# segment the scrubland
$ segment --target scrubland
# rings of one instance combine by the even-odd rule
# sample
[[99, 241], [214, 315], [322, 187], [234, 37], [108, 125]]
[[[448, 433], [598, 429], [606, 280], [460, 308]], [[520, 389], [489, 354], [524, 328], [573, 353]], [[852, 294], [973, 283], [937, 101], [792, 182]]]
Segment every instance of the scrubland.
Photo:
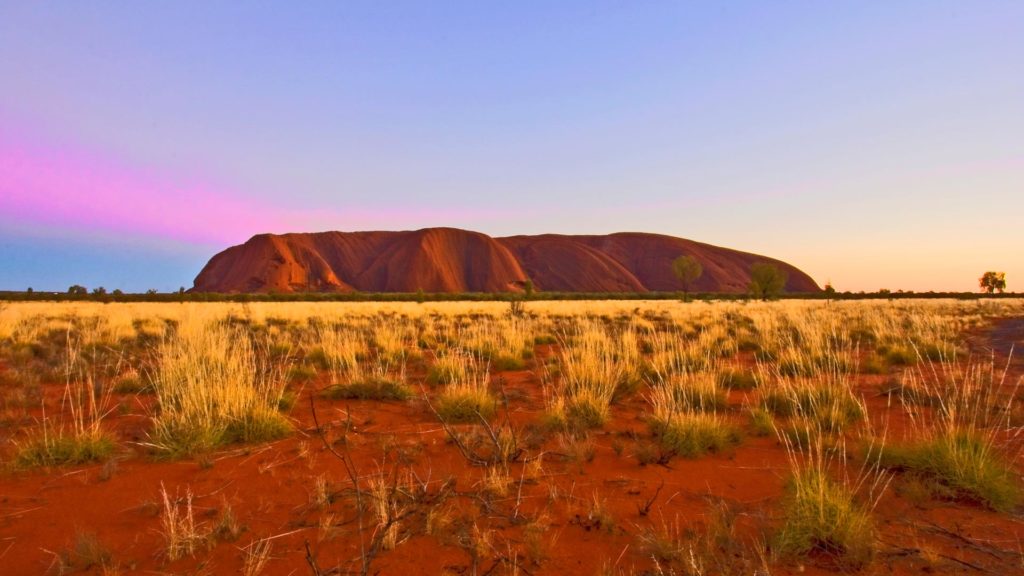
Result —
[[1022, 373], [1011, 343], [1024, 339], [1024, 300], [705, 302], [642, 301], [174, 304], [0, 303], [0, 562], [13, 573], [325, 574], [583, 574], [998, 573], [1024, 573], [1021, 476]]

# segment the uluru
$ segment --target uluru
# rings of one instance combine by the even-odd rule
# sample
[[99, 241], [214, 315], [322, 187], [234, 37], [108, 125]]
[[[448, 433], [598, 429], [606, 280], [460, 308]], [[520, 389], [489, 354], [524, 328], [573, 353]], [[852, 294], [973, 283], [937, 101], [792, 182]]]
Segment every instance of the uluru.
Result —
[[373, 292], [416, 292], [441, 293], [522, 291], [528, 282], [537, 290], [561, 292], [643, 292], [680, 290], [680, 283], [672, 273], [671, 262], [680, 255], [692, 256], [702, 264], [704, 272], [690, 289], [701, 292], [740, 293], [747, 290], [752, 265], [759, 262], [771, 263], [787, 274], [786, 292], [816, 292], [821, 289], [809, 275], [790, 264], [769, 257], [661, 234], [626, 232], [603, 235], [566, 235], [552, 234], [499, 237], [453, 228], [427, 228], [413, 231], [386, 231], [261, 234], [215, 255], [196, 277], [192, 291], [230, 293]]

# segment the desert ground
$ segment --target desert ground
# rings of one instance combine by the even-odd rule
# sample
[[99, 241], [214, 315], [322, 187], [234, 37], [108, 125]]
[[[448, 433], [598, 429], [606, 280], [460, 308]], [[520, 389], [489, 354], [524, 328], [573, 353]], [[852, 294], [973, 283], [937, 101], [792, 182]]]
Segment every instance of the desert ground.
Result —
[[216, 304], [0, 303], [0, 571], [4, 574], [764, 574], [1024, 574], [1021, 474], [1024, 360], [1011, 349], [1024, 342], [1024, 300], [703, 302], [276, 303]]

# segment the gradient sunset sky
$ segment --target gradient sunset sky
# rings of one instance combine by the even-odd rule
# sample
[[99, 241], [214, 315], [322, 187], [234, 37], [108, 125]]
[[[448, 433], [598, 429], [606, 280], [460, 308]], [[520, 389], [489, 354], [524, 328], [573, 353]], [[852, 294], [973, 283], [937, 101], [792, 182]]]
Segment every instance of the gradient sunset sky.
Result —
[[448, 225], [492, 234], [658, 232], [777, 257], [842, 290], [974, 290], [984, 270], [1005, 270], [1010, 290], [1024, 290], [1024, 2], [712, 2], [66, 2], [0, 2], [0, 289], [64, 290], [74, 283], [135, 291], [187, 287], [212, 253], [262, 232], [410, 229]]

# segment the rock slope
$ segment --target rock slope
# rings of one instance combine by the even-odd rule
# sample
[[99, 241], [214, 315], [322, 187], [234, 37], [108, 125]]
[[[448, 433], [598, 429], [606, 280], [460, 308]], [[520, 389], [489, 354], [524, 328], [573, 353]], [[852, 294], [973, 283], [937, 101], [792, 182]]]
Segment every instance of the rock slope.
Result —
[[466, 292], [520, 291], [529, 279], [537, 290], [579, 292], [635, 292], [680, 290], [680, 285], [671, 270], [671, 261], [681, 255], [691, 255], [703, 264], [704, 274], [691, 289], [695, 291], [736, 293], [746, 291], [751, 264], [770, 261], [788, 274], [787, 292], [814, 292], [821, 289], [807, 274], [780, 260], [664, 235], [641, 233], [621, 233], [599, 236], [542, 235], [493, 238], [482, 233], [450, 228], [429, 228], [415, 231], [385, 232], [330, 232], [256, 235], [246, 243], [228, 248], [213, 257], [195, 279], [193, 291], [234, 293], [245, 292]]

